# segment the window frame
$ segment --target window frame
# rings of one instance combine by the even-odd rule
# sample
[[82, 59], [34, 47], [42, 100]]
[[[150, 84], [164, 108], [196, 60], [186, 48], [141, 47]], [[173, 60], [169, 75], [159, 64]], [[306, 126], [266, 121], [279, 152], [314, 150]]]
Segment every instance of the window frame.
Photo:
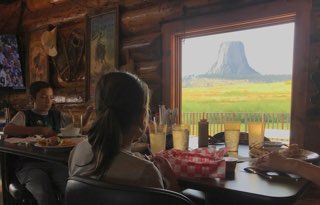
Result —
[[162, 91], [163, 103], [169, 107], [178, 109], [181, 114], [181, 83], [181, 43], [184, 38], [235, 31], [246, 29], [291, 22], [295, 22], [293, 62], [292, 83], [291, 116], [290, 142], [293, 143], [303, 144], [303, 137], [306, 132], [305, 130], [307, 102], [306, 103], [308, 87], [307, 86], [308, 76], [309, 53], [310, 35], [310, 28], [312, 1], [310, 0], [301, 1], [296, 0], [286, 1], [266, 3], [237, 9], [224, 12], [181, 19], [166, 23], [162, 25], [163, 45]]

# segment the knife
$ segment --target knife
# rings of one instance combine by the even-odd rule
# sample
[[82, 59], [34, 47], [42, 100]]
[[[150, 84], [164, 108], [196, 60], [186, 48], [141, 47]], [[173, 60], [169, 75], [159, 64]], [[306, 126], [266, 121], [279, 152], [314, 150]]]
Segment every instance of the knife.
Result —
[[245, 170], [248, 174], [249, 173], [257, 174], [262, 177], [270, 180], [274, 178], [273, 177], [269, 175], [268, 175], [265, 173], [256, 169], [253, 167], [248, 167], [244, 168], [244, 172]]

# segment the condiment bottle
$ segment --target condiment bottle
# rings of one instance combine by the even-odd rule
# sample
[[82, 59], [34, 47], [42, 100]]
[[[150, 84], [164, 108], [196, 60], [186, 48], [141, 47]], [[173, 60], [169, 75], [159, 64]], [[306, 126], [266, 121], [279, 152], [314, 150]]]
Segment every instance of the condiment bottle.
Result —
[[208, 147], [208, 121], [205, 119], [201, 119], [198, 123], [198, 147]]

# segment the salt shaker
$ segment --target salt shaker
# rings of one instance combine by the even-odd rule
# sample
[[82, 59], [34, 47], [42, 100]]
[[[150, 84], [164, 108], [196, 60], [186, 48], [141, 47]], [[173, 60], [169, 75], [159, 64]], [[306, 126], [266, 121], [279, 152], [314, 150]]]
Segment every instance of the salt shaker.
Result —
[[201, 119], [198, 123], [198, 147], [208, 147], [208, 121], [205, 119]]

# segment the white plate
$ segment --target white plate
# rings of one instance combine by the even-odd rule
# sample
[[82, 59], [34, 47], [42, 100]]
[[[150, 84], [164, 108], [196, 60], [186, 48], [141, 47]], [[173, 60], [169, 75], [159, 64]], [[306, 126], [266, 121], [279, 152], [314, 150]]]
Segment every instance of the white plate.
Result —
[[63, 138], [69, 138], [80, 137], [81, 135], [80, 134], [76, 135], [64, 135], [61, 133], [60, 133], [56, 136]]
[[[320, 155], [314, 152], [307, 150], [301, 149], [301, 153], [299, 157], [295, 157], [295, 159], [298, 159], [310, 162], [318, 161], [320, 159]], [[264, 147], [264, 152], [261, 152], [261, 156], [252, 156], [249, 151], [249, 153], [250, 157], [255, 158], [257, 158], [263, 156], [265, 154], [269, 154], [266, 152], [278, 151], [280, 152], [288, 148], [271, 147], [266, 147], [265, 149]]]
[[280, 147], [284, 144], [282, 142], [272, 141], [267, 141], [265, 142], [264, 143], [264, 147]]
[[316, 153], [308, 150], [302, 150], [301, 156], [297, 158], [305, 161], [311, 162], [319, 160], [320, 157], [319, 154]]

